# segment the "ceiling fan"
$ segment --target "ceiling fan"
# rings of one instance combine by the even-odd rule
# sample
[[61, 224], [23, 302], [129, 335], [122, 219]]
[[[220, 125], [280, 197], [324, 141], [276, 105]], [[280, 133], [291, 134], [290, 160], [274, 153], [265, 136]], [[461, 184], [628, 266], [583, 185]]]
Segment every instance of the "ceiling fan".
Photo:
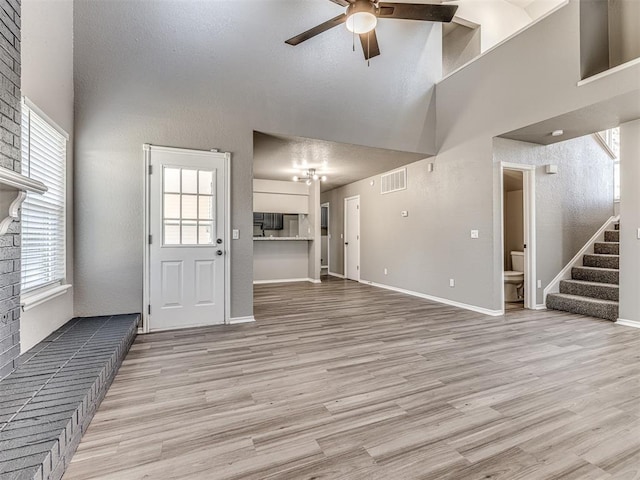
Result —
[[329, 0], [334, 3], [346, 8], [346, 12], [314, 27], [285, 41], [289, 45], [295, 46], [330, 29], [345, 23], [348, 30], [359, 36], [366, 60], [381, 55], [375, 30], [378, 19], [400, 19], [449, 23], [451, 21], [458, 7], [458, 5], [422, 4], [379, 2], [375, 0]]

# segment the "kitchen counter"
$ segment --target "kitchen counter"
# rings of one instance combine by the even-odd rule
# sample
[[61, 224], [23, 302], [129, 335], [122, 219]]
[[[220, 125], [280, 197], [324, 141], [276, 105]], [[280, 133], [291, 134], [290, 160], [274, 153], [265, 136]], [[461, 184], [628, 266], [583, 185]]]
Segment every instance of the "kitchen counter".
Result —
[[314, 240], [312, 238], [302, 237], [253, 237], [254, 242], [255, 241], [310, 241]]

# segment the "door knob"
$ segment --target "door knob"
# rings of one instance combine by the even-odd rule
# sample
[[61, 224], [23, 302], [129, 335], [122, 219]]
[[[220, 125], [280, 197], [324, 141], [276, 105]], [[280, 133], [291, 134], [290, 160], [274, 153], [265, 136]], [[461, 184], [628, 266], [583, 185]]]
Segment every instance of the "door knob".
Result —
[[219, 237], [216, 241], [217, 244], [222, 244], [223, 242], [224, 241], [220, 238]]
[[345, 245], [348, 245], [349, 243], [350, 242], [345, 242]]
[[216, 255], [221, 256], [223, 255], [223, 251], [221, 250], [217, 250]]

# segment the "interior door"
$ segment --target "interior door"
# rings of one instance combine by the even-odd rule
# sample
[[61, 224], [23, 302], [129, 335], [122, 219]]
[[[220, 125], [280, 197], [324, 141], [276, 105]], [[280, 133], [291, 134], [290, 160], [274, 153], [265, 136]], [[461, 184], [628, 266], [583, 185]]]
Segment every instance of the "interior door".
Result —
[[344, 243], [345, 249], [345, 277], [349, 279], [359, 281], [360, 277], [359, 265], [360, 261], [360, 233], [359, 196], [345, 199], [345, 239]]
[[226, 221], [225, 217], [226, 185], [226, 154], [202, 151], [186, 150], [151, 146], [149, 158], [150, 171], [149, 186], [149, 324], [149, 331], [219, 324], [225, 323], [225, 269]]

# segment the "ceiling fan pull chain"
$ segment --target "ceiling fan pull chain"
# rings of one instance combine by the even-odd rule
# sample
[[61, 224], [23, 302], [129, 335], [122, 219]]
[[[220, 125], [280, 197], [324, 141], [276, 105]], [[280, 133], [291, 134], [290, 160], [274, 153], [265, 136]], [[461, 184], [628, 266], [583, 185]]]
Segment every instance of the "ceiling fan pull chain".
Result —
[[352, 51], [355, 52], [355, 29], [352, 33]]
[[368, 67], [370, 67], [370, 33], [372, 32], [368, 32], [367, 35], [367, 57]]

